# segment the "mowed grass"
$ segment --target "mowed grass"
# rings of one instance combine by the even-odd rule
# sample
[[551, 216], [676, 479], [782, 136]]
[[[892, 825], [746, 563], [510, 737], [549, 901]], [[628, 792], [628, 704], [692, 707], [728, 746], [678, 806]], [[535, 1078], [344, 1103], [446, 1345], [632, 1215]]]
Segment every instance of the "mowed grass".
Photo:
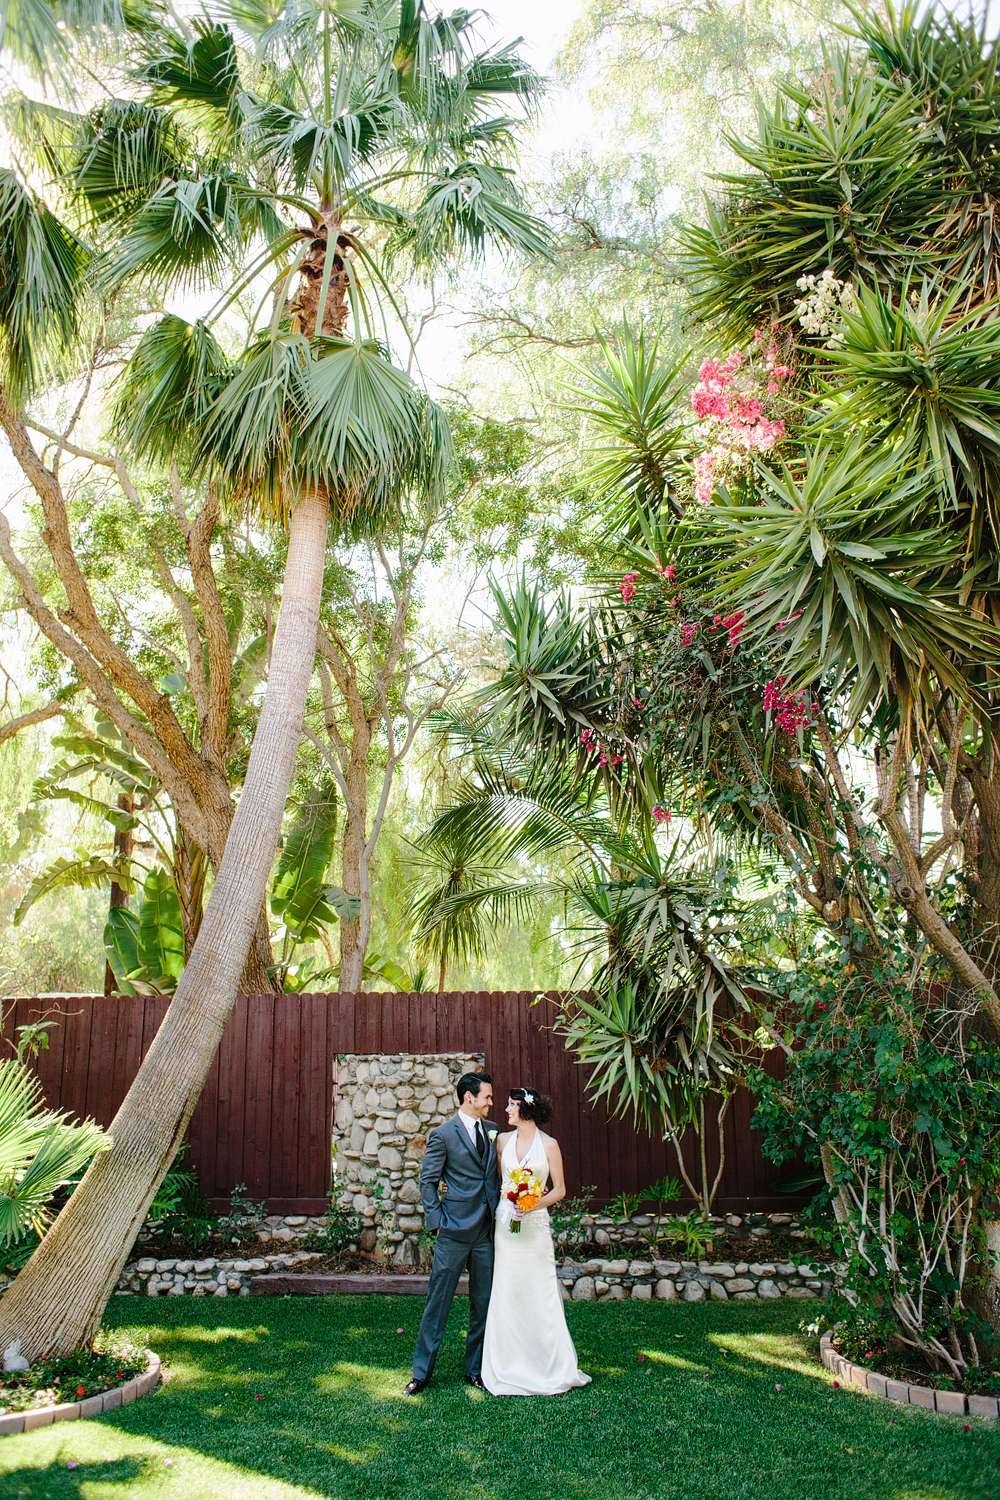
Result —
[[295, 1500], [306, 1495], [359, 1500], [737, 1500], [991, 1500], [1000, 1495], [1000, 1424], [938, 1416], [835, 1387], [796, 1328], [801, 1304], [572, 1304], [567, 1312], [582, 1364], [595, 1378], [590, 1387], [551, 1399], [495, 1399], [466, 1387], [460, 1375], [465, 1306], [455, 1303], [434, 1386], [415, 1401], [402, 1394], [423, 1302], [419, 1298], [112, 1301], [106, 1321], [130, 1328], [163, 1356], [170, 1375], [164, 1388], [134, 1406], [101, 1418], [0, 1440], [0, 1493], [4, 1500], [166, 1500]]

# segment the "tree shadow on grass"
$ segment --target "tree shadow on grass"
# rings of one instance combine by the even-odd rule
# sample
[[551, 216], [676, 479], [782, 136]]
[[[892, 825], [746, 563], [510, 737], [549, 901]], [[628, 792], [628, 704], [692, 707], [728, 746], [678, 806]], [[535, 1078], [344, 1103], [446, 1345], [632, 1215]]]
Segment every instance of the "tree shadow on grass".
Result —
[[148, 1332], [151, 1345], [176, 1365], [177, 1377], [164, 1392], [101, 1419], [122, 1431], [177, 1445], [260, 1476], [262, 1500], [268, 1496], [268, 1478], [336, 1500], [601, 1500], [758, 1500], [838, 1500], [993, 1500], [1000, 1491], [1000, 1433], [908, 1408], [896, 1408], [849, 1390], [837, 1392], [794, 1329], [801, 1312], [739, 1305], [681, 1309], [638, 1303], [570, 1308], [570, 1323], [583, 1367], [595, 1376], [594, 1385], [556, 1398], [493, 1400], [462, 1382], [463, 1307], [454, 1309], [433, 1386], [415, 1401], [402, 1393], [422, 1303], [372, 1298], [259, 1302], [223, 1309], [148, 1309], [161, 1326]]
[[27, 1465], [5, 1471], [0, 1489], [5, 1500], [18, 1500], [22, 1497], [52, 1496], [54, 1500], [85, 1500], [94, 1493], [92, 1485], [132, 1485], [136, 1480], [149, 1479], [155, 1466], [145, 1456], [128, 1456], [106, 1461], [67, 1460], [61, 1457], [43, 1465]]

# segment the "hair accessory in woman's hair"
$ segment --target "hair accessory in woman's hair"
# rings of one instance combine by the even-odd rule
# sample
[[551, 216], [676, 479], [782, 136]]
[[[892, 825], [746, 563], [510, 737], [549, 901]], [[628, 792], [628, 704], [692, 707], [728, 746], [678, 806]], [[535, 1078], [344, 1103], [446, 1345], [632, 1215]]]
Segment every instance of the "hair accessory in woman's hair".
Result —
[[534, 1104], [534, 1094], [529, 1091], [524, 1091], [524, 1100], [529, 1104]]

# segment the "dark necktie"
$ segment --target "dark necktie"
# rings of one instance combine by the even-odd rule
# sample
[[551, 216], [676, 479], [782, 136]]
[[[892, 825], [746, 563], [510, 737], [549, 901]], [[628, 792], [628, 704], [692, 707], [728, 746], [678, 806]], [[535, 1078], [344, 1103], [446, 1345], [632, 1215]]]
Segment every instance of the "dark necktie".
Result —
[[476, 1146], [478, 1154], [481, 1160], [485, 1157], [486, 1149], [486, 1140], [481, 1121], [476, 1121]]

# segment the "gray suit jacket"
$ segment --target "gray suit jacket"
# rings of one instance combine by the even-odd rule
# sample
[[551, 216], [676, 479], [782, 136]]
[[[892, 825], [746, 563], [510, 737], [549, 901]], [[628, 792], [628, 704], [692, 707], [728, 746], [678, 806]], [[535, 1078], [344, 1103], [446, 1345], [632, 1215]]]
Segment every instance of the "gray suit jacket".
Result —
[[[420, 1175], [421, 1198], [427, 1226], [430, 1230], [438, 1229], [459, 1240], [472, 1242], [491, 1226], [500, 1195], [495, 1141], [498, 1128], [490, 1121], [481, 1122], [488, 1138], [485, 1160], [481, 1161], [465, 1129], [454, 1117], [431, 1133], [424, 1155]], [[438, 1185], [443, 1178], [447, 1189], [445, 1196], [440, 1197]], [[494, 1132], [494, 1140], [490, 1141], [488, 1132]]]

